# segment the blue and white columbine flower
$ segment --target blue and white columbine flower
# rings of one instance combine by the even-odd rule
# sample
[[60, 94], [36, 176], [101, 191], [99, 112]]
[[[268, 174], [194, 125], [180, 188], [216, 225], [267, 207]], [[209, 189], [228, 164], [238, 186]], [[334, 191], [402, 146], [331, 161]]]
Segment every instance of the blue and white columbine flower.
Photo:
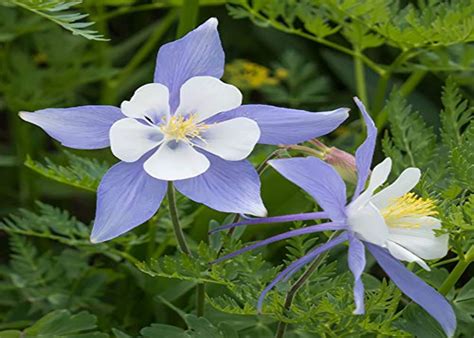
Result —
[[[391, 159], [387, 158], [370, 171], [377, 133], [374, 123], [360, 101], [354, 98], [362, 113], [368, 129], [366, 141], [356, 150], [357, 185], [351, 202], [347, 205], [346, 196], [346, 187], [342, 178], [332, 166], [315, 157], [270, 160], [270, 165], [286, 178], [303, 189], [313, 197], [323, 210], [319, 212], [246, 220], [214, 229], [217, 231], [243, 225], [321, 219], [330, 219], [330, 222], [301, 228], [277, 235], [220, 258], [216, 262], [222, 261], [243, 253], [279, 240], [306, 234], [329, 230], [338, 230], [342, 232], [338, 237], [317, 247], [291, 264], [274, 279], [261, 294], [258, 307], [261, 308], [266, 294], [281, 280], [285, 280], [322, 253], [344, 242], [349, 241], [348, 258], [348, 265], [355, 278], [354, 288], [355, 314], [364, 314], [364, 288], [361, 278], [366, 263], [365, 256], [366, 247], [392, 280], [405, 294], [422, 307], [439, 322], [448, 336], [453, 336], [456, 326], [456, 319], [452, 308], [445, 298], [406, 268], [400, 261], [415, 262], [425, 269], [430, 270], [424, 259], [436, 259], [445, 256], [448, 250], [448, 235], [436, 236], [433, 230], [441, 227], [432, 201], [420, 198], [410, 192], [420, 180], [420, 170], [416, 168], [407, 168], [394, 183], [376, 192], [386, 181], [391, 169]], [[369, 184], [364, 190], [369, 175]]]
[[129, 101], [124, 101], [119, 108], [111, 106], [86, 106], [56, 109], [45, 109], [33, 113], [21, 112], [21, 118], [40, 127], [65, 146], [78, 149], [97, 149], [111, 147], [112, 153], [122, 161], [113, 166], [104, 176], [98, 189], [96, 214], [91, 241], [100, 242], [112, 239], [147, 221], [156, 213], [166, 193], [168, 181], [172, 181], [177, 190], [191, 199], [220, 211], [265, 216], [266, 211], [260, 196], [260, 182], [258, 174], [249, 162], [245, 160], [257, 143], [268, 144], [294, 144], [329, 133], [340, 125], [348, 117], [348, 109], [343, 108], [332, 111], [317, 113], [260, 105], [241, 105], [242, 95], [236, 87], [220, 82], [224, 69], [224, 53], [217, 30], [217, 20], [212, 18], [182, 38], [161, 47], [158, 53], [154, 81], [139, 88]]

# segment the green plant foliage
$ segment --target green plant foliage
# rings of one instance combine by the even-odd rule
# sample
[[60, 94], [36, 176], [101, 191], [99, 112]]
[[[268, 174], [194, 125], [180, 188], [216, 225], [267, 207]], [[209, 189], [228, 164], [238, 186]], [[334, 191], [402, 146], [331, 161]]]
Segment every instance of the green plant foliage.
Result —
[[[386, 44], [403, 50], [405, 55], [409, 56], [412, 52], [413, 56], [424, 52], [423, 48], [428, 49], [441, 46], [449, 46], [460, 43], [474, 40], [472, 15], [474, 11], [474, 6], [471, 1], [457, 1], [453, 2], [437, 1], [432, 1], [417, 8], [411, 3], [402, 8], [398, 2], [389, 0], [356, 1], [350, 0], [335, 0], [325, 1], [309, 0], [287, 1], [261, 1], [233, 0], [230, 9], [230, 14], [236, 18], [251, 18], [255, 23], [265, 26], [271, 26], [289, 33], [300, 35], [344, 52], [351, 52], [327, 39], [342, 31], [343, 35], [351, 45], [355, 46], [361, 51], [367, 48], [373, 48]], [[302, 22], [304, 29], [300, 28], [298, 22]]]
[[401, 96], [394, 93], [386, 107], [388, 113], [390, 125], [390, 137], [387, 133], [382, 142], [385, 154], [393, 159], [395, 169], [398, 174], [407, 166], [425, 169], [431, 164], [436, 153], [435, 135], [432, 128], [428, 127], [418, 112], [413, 112], [412, 108], [406, 102]]
[[105, 162], [101, 162], [96, 159], [91, 159], [78, 156], [68, 152], [65, 152], [68, 162], [66, 166], [56, 164], [49, 159], [45, 157], [45, 164], [35, 161], [28, 157], [25, 163], [25, 166], [46, 177], [53, 180], [79, 188], [91, 191], [96, 191], [102, 177], [108, 169], [110, 165]]
[[315, 104], [328, 101], [329, 92], [331, 87], [329, 79], [325, 76], [320, 74], [315, 64], [310, 62], [300, 54], [294, 50], [290, 50], [283, 54], [281, 61], [277, 64], [275, 68], [284, 69], [288, 73], [285, 78], [277, 85], [263, 87], [262, 91], [265, 97], [269, 102], [281, 105], [284, 104], [290, 104], [291, 107], [297, 108], [303, 106], [311, 106]]
[[0, 5], [7, 5], [20, 7], [49, 20], [69, 31], [75, 35], [78, 35], [90, 40], [104, 41], [108, 40], [96, 31], [87, 28], [95, 23], [80, 21], [89, 15], [70, 11], [74, 7], [83, 3], [82, 0], [67, 1], [59, 0], [1, 0]]
[[[441, 327], [423, 310], [414, 304], [386, 277], [369, 253], [364, 276], [366, 314], [354, 316], [353, 277], [347, 267], [347, 247], [345, 243], [316, 259], [315, 270], [295, 295], [291, 305], [285, 304], [288, 293], [308, 267], [276, 285], [264, 300], [262, 314], [256, 311], [261, 291], [289, 264], [330, 239], [331, 233], [310, 234], [281, 241], [217, 264], [215, 259], [275, 234], [312, 225], [319, 221], [251, 225], [208, 235], [208, 231], [243, 216], [219, 213], [176, 193], [177, 213], [192, 255], [182, 253], [175, 238], [167, 197], [152, 219], [113, 240], [96, 244], [90, 242], [98, 186], [104, 174], [116, 160], [108, 150], [67, 152], [37, 127], [25, 124], [17, 112], [94, 104], [119, 106], [123, 100], [129, 100], [138, 86], [152, 82], [157, 49], [176, 37], [176, 27], [191, 27], [194, 15], [199, 23], [216, 15], [227, 62], [223, 80], [241, 88], [245, 103], [266, 104], [320, 112], [345, 106], [352, 108], [348, 121], [321, 141], [352, 153], [365, 138], [365, 127], [351, 98], [357, 94], [364, 102], [377, 124], [379, 135], [373, 165], [387, 156], [393, 159], [392, 182], [406, 167], [420, 167], [423, 177], [414, 192], [435, 202], [442, 227], [437, 233], [449, 235], [449, 254], [438, 260], [428, 260], [429, 272], [407, 265], [421, 278], [445, 295], [456, 311], [458, 322], [455, 337], [471, 337], [474, 330], [474, 287], [471, 264], [474, 260], [474, 131], [472, 102], [474, 79], [474, 5], [472, 1], [321, 0], [199, 0], [199, 14], [193, 12], [195, 0], [138, 1], [134, 0], [0, 0], [0, 319], [0, 337], [65, 337], [262, 338], [275, 336], [278, 325], [287, 324], [284, 338], [340, 337], [444, 337]], [[262, 196], [270, 216], [317, 211], [316, 201], [268, 166], [261, 174]], [[277, 157], [308, 156], [303, 147], [310, 147], [319, 156], [313, 141], [298, 147], [257, 146], [249, 159], [256, 168], [270, 154]], [[204, 297], [204, 309], [195, 301]], [[90, 28], [94, 20], [100, 33]], [[354, 187], [348, 183], [348, 197]]]
[[86, 312], [81, 312], [74, 315], [67, 310], [56, 310], [44, 316], [31, 326], [22, 331], [11, 330], [0, 332], [1, 337], [10, 338], [32, 337], [44, 338], [48, 337], [77, 338], [81, 337], [102, 338], [108, 337], [108, 335], [97, 331], [97, 318], [94, 316]]

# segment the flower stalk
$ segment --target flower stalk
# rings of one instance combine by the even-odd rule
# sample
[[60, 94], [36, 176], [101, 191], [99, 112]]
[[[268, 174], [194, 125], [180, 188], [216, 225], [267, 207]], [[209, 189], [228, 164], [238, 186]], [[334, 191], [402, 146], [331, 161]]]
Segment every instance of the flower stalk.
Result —
[[364, 65], [362, 59], [362, 51], [357, 47], [355, 48], [354, 63], [354, 68], [355, 78], [357, 93], [362, 102], [368, 102], [367, 97], [367, 91], [366, 87], [365, 76]]
[[[288, 292], [285, 299], [284, 308], [284, 312], [288, 312], [290, 309], [295, 296], [299, 290], [305, 283], [313, 273], [320, 265], [327, 255], [327, 251], [326, 253], [321, 255], [313, 261], [306, 271], [302, 274], [292, 286]], [[288, 324], [282, 320], [278, 324], [276, 333], [274, 338], [283, 338], [287, 328]], [[332, 239], [336, 233], [332, 234], [328, 241]]]
[[176, 37], [179, 38], [183, 36], [190, 31], [196, 27], [197, 19], [199, 11], [199, 0], [183, 0], [180, 12], [180, 17]]
[[168, 188], [167, 193], [168, 203], [170, 214], [171, 219], [176, 239], [179, 247], [181, 251], [188, 255], [191, 255], [191, 252], [188, 246], [183, 232], [180, 224], [177, 210], [175, 192], [172, 182], [168, 182]]
[[472, 246], [465, 255], [463, 260], [462, 257], [450, 273], [439, 289], [438, 291], [442, 294], [445, 295], [454, 287], [457, 282], [461, 277], [471, 262], [474, 261], [474, 246]]
[[[170, 214], [171, 219], [176, 239], [179, 247], [181, 251], [190, 256], [192, 256], [192, 252], [190, 250], [181, 227], [179, 220], [177, 209], [175, 191], [172, 182], [168, 182], [168, 186], [167, 195]], [[205, 283], [199, 283], [196, 287], [196, 313], [198, 317], [203, 316], [204, 314], [205, 292]]]

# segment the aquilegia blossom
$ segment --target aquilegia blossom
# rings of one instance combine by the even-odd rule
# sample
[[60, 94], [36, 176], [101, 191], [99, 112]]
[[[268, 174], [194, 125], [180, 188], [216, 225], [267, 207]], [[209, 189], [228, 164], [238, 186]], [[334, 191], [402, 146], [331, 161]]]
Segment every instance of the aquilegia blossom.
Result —
[[[440, 221], [434, 217], [436, 213], [434, 203], [427, 199], [423, 199], [410, 192], [420, 180], [420, 170], [416, 168], [407, 168], [395, 182], [377, 192], [376, 191], [388, 178], [391, 168], [391, 159], [387, 158], [369, 173], [374, 151], [377, 132], [375, 125], [360, 101], [354, 98], [361, 111], [368, 128], [367, 138], [357, 150], [355, 155], [358, 178], [356, 188], [351, 202], [347, 206], [346, 197], [346, 187], [343, 180], [333, 167], [315, 157], [270, 160], [270, 165], [286, 178], [302, 188], [314, 198], [324, 211], [318, 212], [247, 220], [215, 229], [220, 230], [247, 224], [256, 224], [318, 219], [330, 219], [330, 222], [294, 230], [272, 237], [220, 258], [221, 261], [276, 241], [300, 235], [329, 230], [342, 230], [341, 234], [333, 240], [315, 248], [306, 255], [291, 264], [276, 277], [263, 292], [259, 300], [259, 308], [261, 308], [264, 297], [279, 281], [288, 279], [291, 275], [313, 260], [320, 254], [345, 241], [349, 241], [348, 258], [348, 265], [355, 278], [354, 293], [356, 308], [354, 314], [364, 314], [364, 288], [361, 278], [366, 263], [365, 254], [366, 247], [392, 280], [405, 294], [422, 307], [439, 322], [448, 336], [452, 336], [456, 326], [455, 314], [445, 298], [410, 271], [406, 269], [400, 261], [415, 262], [425, 269], [430, 270], [424, 260], [444, 257], [448, 250], [448, 235], [436, 236], [433, 230], [441, 227]], [[367, 188], [363, 191], [369, 175], [370, 179]]]
[[217, 30], [217, 20], [212, 18], [182, 38], [161, 47], [158, 53], [153, 83], [146, 84], [138, 89], [129, 101], [123, 101], [120, 108], [109, 106], [87, 106], [59, 109], [45, 109], [33, 113], [21, 112], [21, 118], [40, 127], [65, 146], [78, 149], [97, 149], [111, 147], [112, 153], [122, 161], [113, 166], [104, 176], [98, 189], [96, 216], [91, 238], [92, 242], [102, 242], [114, 238], [149, 220], [158, 209], [167, 190], [167, 182], [172, 181], [177, 190], [191, 199], [220, 211], [265, 216], [266, 211], [260, 196], [260, 180], [254, 168], [245, 159], [253, 149], [256, 143], [271, 144], [293, 144], [326, 134], [338, 127], [348, 117], [348, 109], [343, 108], [328, 112], [314, 113], [298, 110], [261, 105], [241, 105], [242, 95], [236, 87], [224, 83], [220, 80], [224, 69], [224, 53]]

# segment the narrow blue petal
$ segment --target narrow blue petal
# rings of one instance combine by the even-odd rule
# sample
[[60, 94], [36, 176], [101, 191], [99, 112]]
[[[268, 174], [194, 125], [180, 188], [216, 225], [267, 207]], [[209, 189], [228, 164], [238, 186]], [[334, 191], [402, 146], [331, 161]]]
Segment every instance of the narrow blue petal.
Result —
[[364, 286], [361, 277], [365, 267], [366, 263], [365, 252], [365, 248], [362, 242], [358, 239], [352, 234], [350, 234], [349, 239], [348, 260], [348, 264], [351, 271], [354, 276], [354, 299], [356, 307], [354, 313], [355, 314], [362, 314], [365, 312], [364, 305]]
[[244, 253], [266, 245], [285, 239], [298, 236], [317, 232], [333, 230], [342, 230], [346, 227], [332, 222], [329, 222], [293, 230], [274, 236], [268, 238], [251, 245], [227, 255], [221, 257], [211, 263], [218, 263], [229, 259]]
[[366, 243], [367, 247], [379, 264], [401, 291], [428, 312], [441, 326], [448, 337], [452, 337], [456, 329], [456, 318], [452, 307], [446, 299], [434, 289], [409, 270], [386, 250], [373, 244]]
[[112, 167], [104, 176], [98, 189], [96, 216], [91, 236], [91, 241], [95, 243], [106, 241], [117, 237], [150, 219], [157, 211], [162, 201], [167, 189], [167, 182], [155, 179], [148, 175], [143, 169], [143, 162], [147, 158], [145, 155], [144, 159], [131, 163], [120, 162]]
[[285, 269], [280, 273], [277, 276], [262, 292], [259, 298], [257, 308], [259, 313], [261, 312], [264, 300], [268, 292], [279, 282], [284, 279], [288, 279], [290, 277], [305, 265], [311, 261], [317, 258], [317, 256], [347, 240], [347, 234], [346, 232], [332, 240], [326, 243], [321, 245], [314, 249], [304, 256], [300, 258], [291, 264]]
[[374, 152], [377, 134], [377, 129], [373, 121], [362, 102], [356, 97], [354, 97], [354, 100], [361, 112], [367, 128], [367, 136], [365, 141], [358, 148], [355, 155], [358, 178], [357, 184], [353, 196], [353, 201], [357, 198], [363, 190], [365, 186], [367, 179], [369, 175]]
[[64, 146], [77, 149], [98, 149], [105, 148], [110, 146], [109, 133], [110, 128], [114, 122], [125, 117], [120, 110], [121, 109], [111, 106], [81, 106], [69, 108], [55, 108], [45, 109], [34, 112], [22, 112], [18, 115], [24, 120], [40, 127], [50, 136], [60, 142]]
[[313, 220], [325, 218], [328, 218], [328, 214], [324, 212], [314, 212], [310, 213], [294, 214], [279, 216], [272, 217], [252, 218], [246, 218], [239, 222], [225, 225], [215, 228], [209, 232], [211, 234], [220, 231], [246, 225], [267, 224], [276, 223], [293, 222], [298, 221]]
[[174, 185], [179, 192], [191, 199], [219, 211], [254, 215], [257, 216], [266, 216], [267, 211], [260, 196], [260, 179], [258, 174], [252, 165], [247, 161], [227, 161], [208, 153], [205, 153], [211, 164], [209, 169], [204, 173], [196, 177], [188, 179], [175, 181]]
[[299, 143], [328, 134], [338, 127], [348, 116], [349, 108], [341, 108], [331, 111], [315, 113], [302, 110], [291, 109], [265, 105], [243, 105], [233, 110], [219, 114], [208, 121], [215, 122], [226, 120], [237, 117], [246, 117], [256, 121], [260, 128], [261, 132], [259, 143], [275, 145], [286, 144], [294, 144]]
[[179, 104], [179, 95], [181, 86], [189, 79], [196, 76], [210, 76], [219, 78], [223, 75], [225, 56], [217, 29], [218, 22], [216, 18], [211, 18], [182, 38], [164, 45], [160, 49], [158, 53], [157, 58], [154, 78], [154, 82], [163, 84], [168, 87], [170, 95], [170, 105], [171, 111], [175, 111]]
[[269, 164], [283, 176], [309, 193], [330, 217], [333, 221], [345, 221], [346, 189], [345, 185], [342, 179], [332, 166], [314, 157], [308, 157], [304, 158], [298, 158], [271, 160]]

